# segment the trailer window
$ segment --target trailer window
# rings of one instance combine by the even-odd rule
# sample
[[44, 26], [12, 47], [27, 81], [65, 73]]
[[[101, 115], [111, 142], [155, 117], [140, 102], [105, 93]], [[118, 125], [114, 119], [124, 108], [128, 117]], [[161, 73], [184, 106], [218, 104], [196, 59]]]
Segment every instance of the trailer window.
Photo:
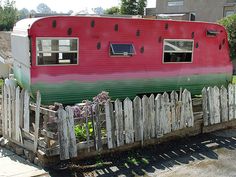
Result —
[[72, 39], [65, 38], [67, 39], [57, 39], [39, 38], [41, 39], [37, 39], [37, 64], [40, 65], [63, 65], [78, 64], [78, 39], [70, 38]]
[[187, 62], [192, 62], [193, 46], [193, 40], [164, 40], [163, 59], [164, 63]]
[[135, 52], [133, 44], [119, 44], [111, 43], [110, 46], [110, 56], [131, 56], [135, 54]]

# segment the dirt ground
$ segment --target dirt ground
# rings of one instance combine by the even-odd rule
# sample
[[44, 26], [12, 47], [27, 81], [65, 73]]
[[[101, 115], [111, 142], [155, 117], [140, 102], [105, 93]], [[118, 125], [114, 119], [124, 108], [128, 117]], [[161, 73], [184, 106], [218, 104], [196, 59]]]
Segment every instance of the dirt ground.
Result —
[[236, 176], [236, 129], [228, 130], [209, 134], [205, 134], [178, 140], [142, 149], [133, 150], [125, 153], [115, 154], [105, 157], [97, 156], [97, 157], [86, 161], [82, 161], [70, 166], [67, 170], [54, 170], [50, 171], [50, 176], [73, 176], [77, 177], [82, 176], [89, 176], [93, 177], [97, 176], [106, 177], [121, 176], [148, 177], [157, 176], [170, 177], [172, 176], [183, 177], [195, 176], [200, 177], [215, 177]]
[[11, 32], [8, 32], [0, 31], [0, 55], [2, 58], [7, 59], [12, 57], [11, 52], [11, 42], [10, 38], [11, 36]]

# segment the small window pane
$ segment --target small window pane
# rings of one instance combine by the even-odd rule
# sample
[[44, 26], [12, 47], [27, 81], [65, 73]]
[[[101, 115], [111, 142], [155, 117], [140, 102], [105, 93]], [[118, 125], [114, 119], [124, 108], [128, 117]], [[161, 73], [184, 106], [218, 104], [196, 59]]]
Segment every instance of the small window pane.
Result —
[[192, 41], [166, 41], [165, 44], [165, 50], [170, 51], [192, 51], [193, 44]]
[[192, 62], [193, 45], [193, 41], [175, 40], [164, 40], [164, 51], [163, 57], [164, 63], [183, 62]]
[[66, 64], [77, 64], [78, 62], [78, 40], [76, 39], [37, 39], [37, 55], [38, 65], [47, 65]]
[[111, 44], [110, 47], [110, 54], [113, 55], [127, 56], [131, 56], [135, 54], [134, 48], [132, 44]]

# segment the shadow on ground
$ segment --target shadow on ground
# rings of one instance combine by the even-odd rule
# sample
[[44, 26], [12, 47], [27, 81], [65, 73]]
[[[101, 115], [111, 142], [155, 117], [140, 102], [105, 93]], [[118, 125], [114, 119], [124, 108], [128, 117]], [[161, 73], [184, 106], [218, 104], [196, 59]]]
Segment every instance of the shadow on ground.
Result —
[[78, 163], [74, 165], [70, 165], [70, 168], [65, 171], [52, 171], [49, 173], [53, 176], [99, 176], [103, 177], [118, 176], [148, 176], [149, 173], [153, 173], [157, 171], [161, 172], [169, 169], [175, 166], [186, 164], [197, 160], [212, 159], [218, 159], [218, 156], [213, 150], [217, 148], [225, 148], [233, 150], [236, 149], [236, 140], [235, 136], [222, 136], [215, 134], [203, 134], [194, 137], [190, 137], [156, 145], [121, 153], [117, 153], [109, 155], [104, 157], [98, 156], [92, 159], [76, 162]]

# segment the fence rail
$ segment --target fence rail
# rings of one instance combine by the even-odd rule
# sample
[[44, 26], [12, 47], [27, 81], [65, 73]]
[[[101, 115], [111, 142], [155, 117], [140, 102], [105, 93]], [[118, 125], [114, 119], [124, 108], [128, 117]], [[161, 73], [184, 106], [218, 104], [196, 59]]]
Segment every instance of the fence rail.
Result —
[[[105, 105], [95, 104], [84, 119], [75, 117], [73, 107], [68, 106], [64, 108], [61, 104], [57, 104], [48, 108], [40, 107], [41, 97], [38, 91], [35, 104], [30, 99], [28, 92], [17, 87], [15, 83], [10, 80], [6, 80], [3, 89], [3, 96], [1, 105], [2, 109], [2, 124], [3, 136], [9, 140], [31, 151], [36, 152], [39, 150], [49, 157], [59, 155], [61, 160], [67, 159], [111, 151], [115, 151], [124, 148], [129, 148], [133, 146], [142, 146], [153, 140], [157, 142], [162, 139], [168, 139], [169, 136], [173, 136], [179, 133], [186, 134], [190, 131], [198, 133], [202, 133], [202, 126], [209, 127], [213, 125], [220, 124], [234, 120], [236, 117], [236, 85], [229, 85], [227, 89], [224, 87], [219, 88], [215, 87], [210, 87], [202, 89], [202, 99], [197, 99], [194, 103], [188, 90], [178, 93], [174, 91], [169, 94], [165, 93], [154, 96], [153, 94], [148, 97], [145, 94], [142, 98], [137, 97], [133, 100], [127, 98], [123, 101], [118, 100], [112, 101], [107, 101]], [[83, 137], [81, 140], [76, 129], [82, 131]]]

